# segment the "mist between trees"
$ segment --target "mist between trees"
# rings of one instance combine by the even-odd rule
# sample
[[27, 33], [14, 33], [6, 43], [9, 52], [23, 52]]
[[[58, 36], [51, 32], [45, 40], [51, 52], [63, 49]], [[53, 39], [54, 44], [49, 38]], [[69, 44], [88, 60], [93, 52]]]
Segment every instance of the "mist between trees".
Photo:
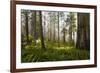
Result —
[[21, 54], [22, 62], [36, 62], [53, 61], [71, 60], [80, 60], [89, 59], [90, 57], [89, 50], [90, 52], [90, 14], [88, 13], [82, 13], [62, 11], [43, 11], [27, 10], [23, 10], [22, 8], [21, 13]]

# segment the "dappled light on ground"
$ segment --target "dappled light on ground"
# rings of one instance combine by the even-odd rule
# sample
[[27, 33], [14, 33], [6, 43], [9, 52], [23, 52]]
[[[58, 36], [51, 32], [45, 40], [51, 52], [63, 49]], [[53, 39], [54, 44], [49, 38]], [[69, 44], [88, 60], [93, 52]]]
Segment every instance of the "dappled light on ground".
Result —
[[68, 46], [66, 47], [53, 47], [56, 49], [64, 49], [69, 50], [75, 47]]

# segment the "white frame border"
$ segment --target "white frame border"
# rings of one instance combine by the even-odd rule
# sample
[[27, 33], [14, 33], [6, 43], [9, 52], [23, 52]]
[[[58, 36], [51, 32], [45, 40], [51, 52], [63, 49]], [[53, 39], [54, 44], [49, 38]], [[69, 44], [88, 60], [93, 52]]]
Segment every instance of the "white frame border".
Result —
[[[62, 7], [58, 7], [44, 6], [30, 5], [18, 5], [17, 3], [16, 8], [16, 67], [17, 69], [28, 68], [33, 68], [48, 67], [53, 67], [57, 66], [55, 67], [60, 66], [68, 66], [81, 65], [85, 65], [89, 64], [87, 65], [94, 64], [94, 32], [93, 34], [94, 30], [94, 9], [79, 8]], [[21, 11], [19, 10], [24, 9], [28, 10], [26, 9], [31, 10], [45, 10], [50, 11], [48, 10], [53, 11], [64, 11], [75, 12], [90, 13], [90, 41], [91, 39], [90, 44], [90, 60], [86, 60], [74, 61], [64, 61], [50, 62], [45, 62], [31, 63], [21, 63], [21, 24], [20, 26], [21, 22]]]

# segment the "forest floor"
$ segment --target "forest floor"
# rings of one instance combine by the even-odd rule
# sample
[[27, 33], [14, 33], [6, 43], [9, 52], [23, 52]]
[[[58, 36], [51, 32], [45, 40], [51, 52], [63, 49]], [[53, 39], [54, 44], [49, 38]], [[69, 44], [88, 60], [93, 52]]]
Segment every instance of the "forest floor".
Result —
[[24, 46], [26, 47], [22, 49], [21, 52], [21, 61], [22, 63], [31, 62], [39, 62], [54, 61], [62, 61], [77, 60], [86, 60], [90, 58], [90, 54], [88, 50], [84, 49], [78, 49], [73, 46], [74, 45], [69, 45], [65, 46], [60, 44], [60, 47], [57, 47], [57, 44], [53, 45], [54, 44], [49, 45], [46, 45], [46, 49], [45, 50], [39, 46], [34, 46], [34, 47], [31, 45]]

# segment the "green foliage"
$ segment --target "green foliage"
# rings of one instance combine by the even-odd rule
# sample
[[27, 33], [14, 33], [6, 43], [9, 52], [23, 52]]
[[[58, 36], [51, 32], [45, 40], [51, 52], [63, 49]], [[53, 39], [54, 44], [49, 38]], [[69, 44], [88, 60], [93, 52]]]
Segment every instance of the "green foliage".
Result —
[[90, 58], [89, 51], [80, 49], [77, 49], [72, 46], [67, 46], [59, 45], [62, 47], [56, 47], [57, 43], [53, 45], [51, 45], [49, 44], [51, 43], [47, 43], [50, 45], [47, 45], [45, 46], [49, 48], [46, 48], [46, 50], [44, 50], [40, 47], [38, 46], [40, 45], [36, 46], [30, 45], [26, 45], [25, 48], [23, 48], [21, 52], [22, 52], [21, 55], [22, 55], [21, 58], [22, 60], [20, 61], [25, 62], [38, 62], [53, 61], [62, 61], [66, 60], [64, 61], [73, 60], [82, 60], [89, 59]]

